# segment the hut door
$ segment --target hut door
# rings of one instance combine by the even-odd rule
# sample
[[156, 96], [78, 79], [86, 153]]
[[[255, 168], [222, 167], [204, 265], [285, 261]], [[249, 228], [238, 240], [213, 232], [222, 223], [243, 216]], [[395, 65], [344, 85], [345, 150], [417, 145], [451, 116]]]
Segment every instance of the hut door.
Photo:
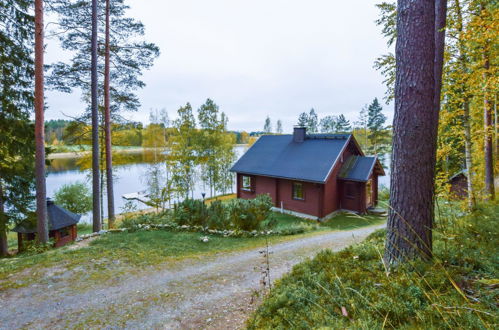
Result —
[[371, 179], [367, 181], [366, 186], [366, 206], [369, 207], [373, 205], [372, 196], [372, 179]]

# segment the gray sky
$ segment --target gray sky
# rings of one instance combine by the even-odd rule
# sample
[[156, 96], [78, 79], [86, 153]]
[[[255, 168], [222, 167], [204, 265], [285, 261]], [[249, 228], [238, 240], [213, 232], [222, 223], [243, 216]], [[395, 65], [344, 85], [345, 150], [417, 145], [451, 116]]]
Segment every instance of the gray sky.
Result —
[[[236, 130], [261, 130], [268, 114], [274, 125], [277, 119], [282, 119], [285, 132], [290, 131], [300, 113], [314, 107], [319, 116], [344, 114], [350, 120], [356, 120], [363, 105], [372, 101], [374, 97], [383, 98], [385, 90], [381, 74], [372, 68], [375, 58], [388, 51], [379, 29], [374, 22], [378, 13], [373, 1], [365, 0], [334, 1], [328, 0], [130, 0], [129, 15], [139, 19], [146, 25], [146, 39], [160, 46], [161, 54], [150, 71], [145, 72], [143, 79], [147, 86], [138, 93], [143, 106], [138, 113], [127, 113], [126, 117], [147, 123], [150, 109], [167, 108], [171, 119], [175, 117], [177, 108], [189, 101], [196, 110], [208, 97], [212, 98], [229, 117], [229, 128]], [[50, 107], [46, 114], [47, 119], [65, 118], [62, 114], [78, 115], [84, 107], [78, 94], [69, 95], [55, 92], [47, 92], [47, 102]], [[48, 63], [63, 57], [55, 42], [49, 42], [46, 59]], [[383, 107], [391, 122], [393, 105]]]

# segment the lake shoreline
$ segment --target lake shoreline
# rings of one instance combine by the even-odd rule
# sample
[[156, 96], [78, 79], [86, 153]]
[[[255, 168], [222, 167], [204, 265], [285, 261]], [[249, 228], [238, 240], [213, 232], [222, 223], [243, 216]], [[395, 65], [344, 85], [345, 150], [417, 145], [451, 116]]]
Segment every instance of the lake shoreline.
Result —
[[[51, 160], [54, 159], [80, 158], [90, 154], [92, 150], [83, 150], [81, 151], [76, 151], [64, 152], [52, 153], [47, 155], [47, 159]], [[118, 147], [120, 149], [115, 149], [113, 150], [122, 153], [138, 153], [146, 151], [152, 151], [156, 149], [152, 147], [131, 147], [125, 149]], [[234, 147], [246, 147], [248, 144], [235, 144]], [[155, 148], [161, 150], [164, 148]]]
[[[91, 153], [91, 151], [89, 150], [85, 150], [81, 151], [72, 151], [68, 152], [52, 153], [47, 156], [47, 159], [54, 159], [75, 158], [80, 158]], [[126, 153], [137, 153], [149, 150], [154, 150], [155, 148], [136, 147], [136, 148], [119, 149], [115, 149], [114, 151]]]

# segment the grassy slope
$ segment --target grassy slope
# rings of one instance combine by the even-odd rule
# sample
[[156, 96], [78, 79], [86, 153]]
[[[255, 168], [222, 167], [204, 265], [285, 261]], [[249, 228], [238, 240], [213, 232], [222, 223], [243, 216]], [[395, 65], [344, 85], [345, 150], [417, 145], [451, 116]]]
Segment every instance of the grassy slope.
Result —
[[[199, 238], [206, 235], [199, 233], [156, 231], [139, 231], [131, 233], [115, 233], [106, 235], [91, 242], [88, 247], [76, 249], [65, 248], [55, 249], [39, 254], [22, 254], [14, 258], [0, 259], [0, 288], [25, 286], [39, 279], [30, 273], [34, 268], [40, 269], [54, 267], [58, 268], [60, 272], [71, 271], [71, 276], [83, 286], [84, 279], [96, 280], [105, 280], [115, 277], [121, 273], [140, 270], [142, 267], [159, 265], [165, 262], [172, 262], [187, 257], [198, 257], [209, 254], [253, 248], [265, 245], [265, 237], [251, 238], [233, 238], [208, 235], [209, 243], [202, 243]], [[277, 220], [277, 227], [295, 230], [290, 233], [300, 233], [332, 229], [327, 226], [318, 226], [316, 222], [311, 221], [284, 214], [273, 213]], [[272, 242], [276, 242], [303, 237], [298, 235], [291, 236], [273, 236], [268, 239]], [[337, 225], [334, 230], [350, 229], [342, 215], [338, 219], [342, 225]], [[80, 235], [91, 231], [91, 227], [80, 225], [78, 230]], [[365, 226], [373, 222], [364, 222]], [[22, 272], [27, 269], [31, 271]]]
[[317, 328], [321, 327], [379, 329], [386, 327], [411, 329], [416, 328], [495, 328], [498, 322], [498, 311], [497, 302], [499, 297], [498, 282], [499, 259], [497, 255], [499, 206], [490, 206], [465, 217], [454, 217], [448, 207], [446, 216], [440, 219], [434, 232], [434, 249], [435, 257], [433, 263], [415, 262], [387, 273], [381, 261], [384, 244], [384, 231], [380, 230], [363, 243], [336, 253], [329, 251], [321, 252], [312, 260], [297, 265], [289, 275], [281, 279], [272, 292], [249, 321], [249, 328], [285, 329], [290, 328]]

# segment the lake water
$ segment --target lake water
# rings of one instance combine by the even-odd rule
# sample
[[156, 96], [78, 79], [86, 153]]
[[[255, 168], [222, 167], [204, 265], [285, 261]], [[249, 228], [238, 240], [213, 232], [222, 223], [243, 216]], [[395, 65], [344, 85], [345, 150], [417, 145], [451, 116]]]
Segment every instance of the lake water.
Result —
[[[125, 194], [147, 191], [146, 176], [152, 164], [158, 163], [164, 161], [164, 156], [151, 150], [145, 150], [140, 152], [122, 152], [113, 157], [114, 195], [116, 213], [121, 213], [124, 206], [127, 201], [121, 197]], [[48, 173], [46, 181], [48, 197], [53, 197], [56, 191], [66, 184], [71, 184], [79, 181], [85, 183], [91, 188], [91, 173], [88, 169], [90, 164], [90, 154], [80, 158], [73, 157], [52, 159], [51, 164], [48, 168]], [[200, 180], [196, 183], [193, 194], [195, 198], [201, 198], [204, 191], [209, 198], [209, 191], [208, 187], [204, 187]], [[234, 148], [238, 159], [247, 148], [242, 146], [237, 146]], [[135, 205], [139, 210], [151, 207], [136, 201]], [[103, 209], [105, 217], [107, 215], [107, 200], [104, 193]], [[89, 214], [82, 216], [82, 222], [90, 222], [91, 218]], [[235, 192], [235, 183], [233, 188]]]
[[[147, 190], [146, 177], [149, 169], [152, 164], [160, 162], [164, 160], [164, 156], [148, 149], [140, 152], [122, 152], [113, 157], [113, 173], [115, 177], [114, 184], [114, 194], [116, 213], [121, 213], [126, 201], [122, 196], [126, 194], [139, 192]], [[65, 184], [69, 184], [77, 182], [85, 182], [90, 188], [91, 184], [91, 173], [88, 169], [90, 164], [90, 154], [80, 158], [73, 157], [53, 159], [48, 169], [47, 184], [47, 197], [53, 197], [55, 192]], [[195, 186], [194, 193], [194, 198], [202, 198], [202, 193], [205, 192], [208, 198], [209, 191], [208, 187], [204, 187], [202, 182], [198, 181]], [[379, 184], [389, 187], [389, 171], [385, 169], [387, 175], [379, 178]], [[243, 146], [238, 146], [234, 148], [238, 159], [242, 155], [247, 148]], [[103, 211], [105, 216], [107, 216], [107, 201], [104, 193]], [[135, 202], [137, 209], [145, 209], [150, 207], [142, 203]], [[88, 214], [82, 217], [82, 222], [90, 222], [90, 215]], [[235, 182], [233, 188], [235, 192]]]

